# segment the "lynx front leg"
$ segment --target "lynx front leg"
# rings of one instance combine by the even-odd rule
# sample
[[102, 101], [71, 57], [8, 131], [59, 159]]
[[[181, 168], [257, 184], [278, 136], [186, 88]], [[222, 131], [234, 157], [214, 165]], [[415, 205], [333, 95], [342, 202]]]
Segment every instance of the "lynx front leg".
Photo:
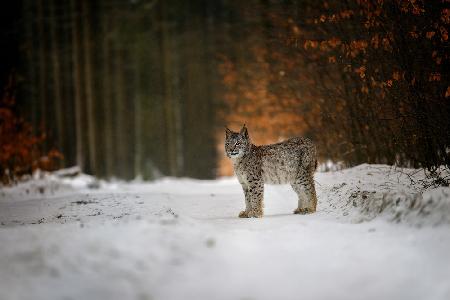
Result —
[[314, 180], [312, 176], [307, 177], [301, 178], [296, 182], [291, 185], [298, 196], [298, 208], [293, 212], [296, 214], [306, 214], [316, 212], [317, 200], [315, 189]]
[[240, 218], [246, 218], [250, 217], [248, 215], [251, 209], [251, 207], [249, 197], [249, 189], [246, 185], [242, 184], [241, 183], [244, 192], [245, 200], [245, 206], [246, 206], [245, 210], [240, 212], [239, 215]]
[[248, 217], [254, 217], [258, 218], [263, 216], [263, 211], [264, 205], [263, 201], [264, 193], [264, 183], [262, 179], [257, 180], [253, 181], [249, 184], [248, 195], [250, 210], [248, 214]]

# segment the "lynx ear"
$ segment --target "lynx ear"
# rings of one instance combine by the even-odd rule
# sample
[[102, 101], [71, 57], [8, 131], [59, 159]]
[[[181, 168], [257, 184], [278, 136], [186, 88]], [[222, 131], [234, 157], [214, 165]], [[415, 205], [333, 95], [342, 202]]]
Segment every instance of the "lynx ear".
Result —
[[232, 131], [227, 127], [225, 125], [225, 130], [227, 138], [231, 133]]
[[240, 131], [240, 135], [244, 136], [244, 137], [248, 138], [248, 131], [245, 124], [244, 124], [241, 130]]

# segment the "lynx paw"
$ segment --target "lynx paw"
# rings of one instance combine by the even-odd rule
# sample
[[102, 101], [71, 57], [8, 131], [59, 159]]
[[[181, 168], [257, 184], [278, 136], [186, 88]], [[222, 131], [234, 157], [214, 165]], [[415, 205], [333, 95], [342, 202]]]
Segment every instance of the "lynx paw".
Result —
[[241, 211], [238, 216], [240, 218], [248, 218], [249, 216], [248, 217], [248, 212], [246, 211]]
[[249, 211], [251, 212], [247, 212], [249, 213], [247, 214], [249, 218], [259, 218], [263, 217], [263, 212]]
[[238, 218], [260, 218], [264, 215], [263, 214], [262, 212], [246, 211], [241, 211], [238, 216], [240, 217]]
[[294, 214], [308, 214], [313, 213], [316, 211], [310, 208], [298, 208], [294, 210]]

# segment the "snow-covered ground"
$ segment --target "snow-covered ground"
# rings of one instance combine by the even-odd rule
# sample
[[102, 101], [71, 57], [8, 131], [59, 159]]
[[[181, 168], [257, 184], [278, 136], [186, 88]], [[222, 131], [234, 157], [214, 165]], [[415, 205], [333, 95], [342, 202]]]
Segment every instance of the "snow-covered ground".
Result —
[[412, 184], [410, 178], [420, 179], [423, 174], [414, 170], [401, 170], [379, 165], [363, 165], [350, 169], [316, 175], [319, 204], [317, 213], [310, 215], [292, 215], [297, 202], [295, 193], [287, 186], [265, 186], [265, 217], [261, 219], [238, 219], [237, 215], [244, 205], [242, 191], [235, 178], [206, 181], [183, 179], [165, 179], [152, 183], [100, 183], [85, 174], [68, 180], [51, 174], [0, 191], [0, 299], [277, 299], [450, 299], [450, 188], [430, 188], [424, 191], [419, 185]]

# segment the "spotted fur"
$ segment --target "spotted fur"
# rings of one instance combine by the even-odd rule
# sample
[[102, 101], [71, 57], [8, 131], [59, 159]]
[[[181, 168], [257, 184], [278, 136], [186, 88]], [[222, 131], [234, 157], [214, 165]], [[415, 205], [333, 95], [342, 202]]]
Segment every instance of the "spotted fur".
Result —
[[235, 173], [243, 189], [245, 197], [245, 210], [240, 212], [239, 217], [263, 217], [264, 184], [290, 184], [298, 196], [298, 206], [294, 213], [303, 214], [316, 212], [317, 201], [314, 183], [314, 173], [317, 167], [316, 150], [315, 146], [308, 138], [295, 137], [276, 144], [257, 146], [252, 144], [247, 129], [244, 125], [240, 132], [234, 132], [226, 128], [225, 149], [226, 155], [232, 160]]

